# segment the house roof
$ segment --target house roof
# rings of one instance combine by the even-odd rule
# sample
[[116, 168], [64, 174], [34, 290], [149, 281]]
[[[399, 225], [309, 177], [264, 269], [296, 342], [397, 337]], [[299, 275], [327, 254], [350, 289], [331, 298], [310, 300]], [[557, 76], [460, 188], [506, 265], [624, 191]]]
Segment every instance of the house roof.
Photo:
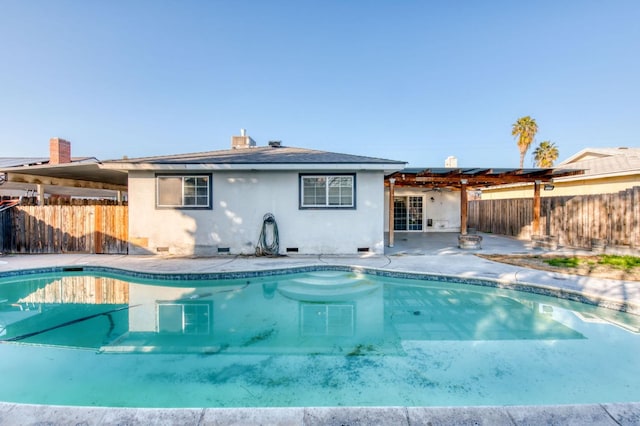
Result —
[[586, 148], [561, 163], [560, 166], [574, 167], [586, 170], [583, 177], [608, 176], [627, 174], [640, 174], [640, 148]]
[[[0, 170], [15, 167], [24, 167], [29, 166], [48, 165], [51, 158], [48, 157], [0, 157]], [[74, 164], [90, 162], [98, 162], [97, 158], [91, 157], [73, 157], [71, 163], [66, 164]]]
[[256, 168], [274, 168], [269, 166], [316, 165], [368, 165], [377, 170], [381, 165], [395, 169], [403, 168], [405, 162], [363, 156], [322, 151], [302, 148], [281, 146], [277, 147], [267, 146], [224, 150], [172, 155], [105, 161], [103, 167], [115, 168], [138, 169], [145, 165], [150, 166], [188, 165], [209, 166], [204, 168], [215, 168], [221, 165], [235, 165], [239, 169], [244, 165], [252, 165]]
[[49, 159], [48, 157], [0, 157], [0, 169], [12, 167], [25, 166], [48, 163]]
[[633, 156], [637, 157], [640, 156], [640, 148], [634, 147], [607, 147], [597, 148], [589, 147], [582, 150], [571, 156], [559, 164], [559, 166], [563, 166], [587, 160], [592, 160], [601, 158], [605, 158], [613, 156]]
[[217, 151], [105, 161], [101, 162], [94, 158], [83, 158], [71, 163], [52, 165], [48, 163], [48, 158], [26, 164], [22, 161], [7, 162], [5, 167], [0, 166], [0, 172], [8, 173], [9, 177], [7, 184], [36, 184], [65, 186], [72, 188], [82, 188], [116, 190], [127, 190], [128, 171], [133, 170], [316, 170], [351, 170], [355, 169], [378, 170], [389, 172], [401, 169], [407, 163], [377, 158], [290, 147], [263, 147], [234, 149]]

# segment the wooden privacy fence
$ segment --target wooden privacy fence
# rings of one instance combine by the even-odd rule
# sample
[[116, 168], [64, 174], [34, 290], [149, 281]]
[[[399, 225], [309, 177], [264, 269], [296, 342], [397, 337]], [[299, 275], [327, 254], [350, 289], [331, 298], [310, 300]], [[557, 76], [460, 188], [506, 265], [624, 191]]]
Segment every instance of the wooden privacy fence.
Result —
[[[640, 247], [640, 187], [635, 187], [618, 193], [608, 194], [550, 197], [541, 197], [540, 234], [555, 236], [561, 246], [583, 248], [591, 248], [595, 239], [610, 245]], [[479, 231], [512, 236], [524, 239], [532, 238], [533, 206], [533, 199], [505, 199], [501, 200], [475, 200], [468, 203], [468, 224]]]
[[4, 253], [61, 253], [72, 252], [118, 254], [126, 254], [128, 250], [128, 207], [109, 205], [86, 205], [78, 206], [49, 205], [45, 206], [19, 206], [0, 212], [0, 251]]

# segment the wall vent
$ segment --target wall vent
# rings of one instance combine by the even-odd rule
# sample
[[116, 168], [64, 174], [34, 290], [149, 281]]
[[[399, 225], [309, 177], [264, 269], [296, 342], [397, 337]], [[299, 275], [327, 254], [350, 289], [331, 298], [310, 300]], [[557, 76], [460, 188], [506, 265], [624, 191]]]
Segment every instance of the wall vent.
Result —
[[156, 247], [156, 251], [159, 252], [169, 252], [169, 247]]

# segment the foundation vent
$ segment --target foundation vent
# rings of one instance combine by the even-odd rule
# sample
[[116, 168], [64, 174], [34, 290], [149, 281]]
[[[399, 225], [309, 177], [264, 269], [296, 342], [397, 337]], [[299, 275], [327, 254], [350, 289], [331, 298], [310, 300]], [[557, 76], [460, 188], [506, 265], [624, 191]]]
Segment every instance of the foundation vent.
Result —
[[230, 253], [230, 248], [228, 247], [218, 247], [217, 252], [220, 253]]
[[370, 251], [370, 248], [366, 247], [359, 247], [361, 248], [357, 248], [357, 252], [359, 253], [368, 252]]
[[295, 247], [287, 247], [286, 250], [287, 253], [297, 253], [299, 252], [299, 248]]

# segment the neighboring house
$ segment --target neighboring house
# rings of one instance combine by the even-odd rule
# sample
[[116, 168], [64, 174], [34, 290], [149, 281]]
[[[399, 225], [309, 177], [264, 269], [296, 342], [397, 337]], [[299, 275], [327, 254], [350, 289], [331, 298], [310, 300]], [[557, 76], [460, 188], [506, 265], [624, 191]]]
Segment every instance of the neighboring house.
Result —
[[126, 171], [128, 175], [129, 217], [129, 254], [164, 253], [179, 255], [254, 254], [267, 212], [274, 215], [279, 233], [280, 254], [351, 254], [361, 252], [384, 253], [384, 175], [403, 169], [405, 162], [282, 146], [275, 141], [264, 147], [256, 147], [254, 141], [244, 134], [232, 138], [232, 149], [219, 151], [108, 161], [102, 163], [100, 168], [112, 171]]
[[[584, 170], [584, 174], [557, 178], [541, 192], [541, 197], [582, 195], [593, 194], [616, 193], [635, 186], [640, 186], [640, 148], [585, 148], [559, 164], [558, 167]], [[481, 199], [531, 198], [533, 184], [498, 185], [482, 189]]]
[[[6, 179], [3, 173], [0, 173], [0, 199], [11, 198], [19, 198], [30, 194], [35, 188], [31, 188], [23, 184], [17, 184], [6, 182]], [[0, 157], [0, 170], [7, 168], [21, 167], [25, 166], [25, 167], [44, 164], [48, 163], [49, 158], [37, 157]]]
[[[55, 198], [70, 199], [74, 198], [89, 199], [106, 199], [115, 200], [122, 195], [122, 188], [126, 189], [126, 174], [124, 185], [119, 181], [117, 186], [103, 185], [99, 182], [103, 180], [99, 173], [87, 174], [89, 181], [80, 182], [69, 178], [68, 170], [82, 168], [96, 172], [99, 168], [99, 161], [93, 157], [71, 157], [71, 143], [59, 138], [52, 138], [49, 145], [50, 151], [50, 157], [27, 158], [23, 157], [8, 157], [0, 158], [0, 176], [0, 198], [22, 198], [27, 197], [34, 201], [38, 198], [50, 199]], [[6, 173], [11, 171], [12, 177], [8, 179]], [[39, 174], [38, 170], [45, 170], [44, 174]], [[121, 195], [117, 194], [120, 189]], [[92, 179], [94, 183], [89, 183]]]

